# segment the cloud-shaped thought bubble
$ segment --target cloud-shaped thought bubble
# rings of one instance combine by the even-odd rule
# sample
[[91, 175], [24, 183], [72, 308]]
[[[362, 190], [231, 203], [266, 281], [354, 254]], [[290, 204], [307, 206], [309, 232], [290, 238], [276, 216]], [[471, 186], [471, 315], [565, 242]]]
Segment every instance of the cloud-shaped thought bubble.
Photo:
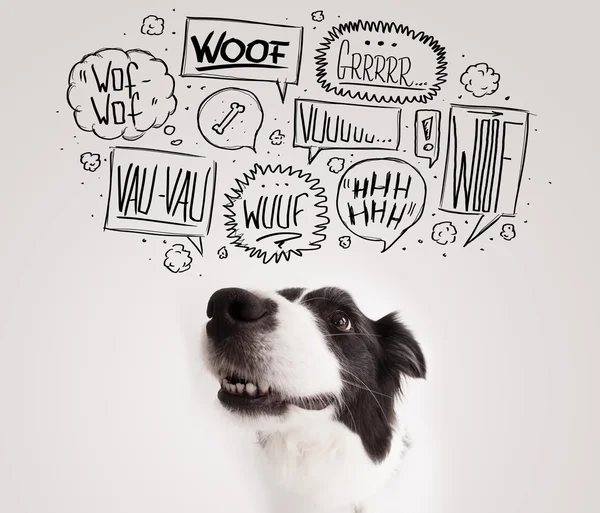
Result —
[[183, 273], [191, 268], [192, 260], [190, 252], [186, 250], [182, 244], [175, 244], [172, 248], [167, 251], [165, 255], [164, 266], [173, 273]]
[[343, 249], [348, 249], [351, 245], [351, 237], [349, 236], [342, 236], [338, 238], [339, 246]]
[[74, 112], [75, 121], [81, 130], [91, 132], [103, 139], [112, 140], [121, 137], [129, 141], [139, 139], [148, 129], [161, 127], [175, 110], [177, 103], [174, 93], [175, 83], [174, 78], [169, 74], [166, 64], [149, 53], [141, 50], [104, 49], [86, 56], [71, 69], [66, 100]]
[[507, 223], [502, 226], [502, 230], [500, 234], [502, 238], [508, 241], [509, 241], [515, 238], [516, 236], [515, 226], [511, 223]]
[[259, 258], [266, 264], [272, 261], [277, 262], [283, 259], [289, 261], [292, 255], [301, 256], [305, 252], [319, 249], [326, 237], [325, 230], [328, 222], [325, 192], [318, 179], [314, 178], [308, 173], [288, 167], [262, 167], [256, 164], [253, 169], [243, 175], [242, 179], [236, 180], [237, 185], [226, 197], [228, 203], [224, 206], [228, 212], [226, 225], [229, 238], [235, 246], [242, 248], [252, 256]]
[[395, 158], [361, 160], [349, 168], [340, 179], [337, 196], [337, 208], [340, 219], [351, 232], [362, 239], [383, 242], [382, 252], [387, 251], [408, 230], [421, 218], [426, 200], [426, 183], [419, 171], [406, 162]]
[[217, 91], [204, 100], [199, 107], [197, 121], [199, 130], [208, 143], [218, 148], [230, 150], [237, 150], [243, 148], [249, 148], [255, 151], [256, 138], [263, 122], [263, 110], [258, 98], [251, 92], [235, 88], [228, 88]]
[[434, 225], [432, 231], [432, 240], [441, 245], [445, 245], [453, 243], [456, 241], [457, 230], [455, 226], [450, 221], [444, 221], [446, 222], [441, 222]]
[[340, 96], [378, 102], [392, 102], [401, 103], [419, 102], [424, 103], [436, 96], [441, 86], [446, 80], [446, 69], [445, 50], [433, 37], [396, 23], [356, 21], [342, 24], [331, 29], [317, 51], [317, 80], [326, 91], [331, 91]]
[[466, 71], [462, 74], [460, 79], [466, 90], [471, 93], [476, 97], [481, 97], [493, 94], [498, 89], [501, 76], [485, 63], [481, 63], [475, 65], [469, 66]]
[[343, 158], [335, 157], [331, 157], [327, 163], [327, 164], [329, 171], [336, 174], [341, 172], [344, 168], [345, 164], [345, 159]]
[[94, 172], [100, 167], [101, 163], [101, 158], [99, 154], [94, 154], [90, 152], [86, 152], [80, 155], [80, 162], [81, 162], [85, 171]]
[[164, 30], [164, 19], [158, 17], [153, 15], [148, 15], [143, 21], [141, 29], [141, 33], [147, 35], [162, 35]]
[[318, 10], [311, 13], [311, 19], [315, 22], [322, 22], [324, 19], [324, 13], [322, 10]]
[[274, 131], [273, 131], [270, 136], [269, 138], [272, 145], [276, 145], [277, 146], [282, 144], [285, 138], [285, 135], [278, 129]]

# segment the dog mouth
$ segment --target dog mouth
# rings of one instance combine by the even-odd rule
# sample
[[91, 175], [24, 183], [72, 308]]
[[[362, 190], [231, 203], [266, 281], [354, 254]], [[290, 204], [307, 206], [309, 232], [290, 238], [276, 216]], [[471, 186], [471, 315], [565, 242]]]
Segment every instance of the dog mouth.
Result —
[[308, 397], [292, 397], [279, 392], [263, 380], [254, 380], [250, 378], [220, 373], [221, 379], [221, 387], [218, 393], [218, 399], [225, 407], [233, 411], [275, 414], [283, 414], [288, 406], [296, 406], [306, 410], [322, 410], [333, 404], [335, 397], [331, 394], [320, 394]]

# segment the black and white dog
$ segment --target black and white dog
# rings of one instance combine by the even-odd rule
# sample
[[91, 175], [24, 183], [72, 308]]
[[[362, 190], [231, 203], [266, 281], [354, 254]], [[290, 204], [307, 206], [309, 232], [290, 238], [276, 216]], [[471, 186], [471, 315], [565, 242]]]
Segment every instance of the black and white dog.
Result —
[[359, 310], [349, 293], [336, 288], [323, 288], [311, 291], [300, 288], [287, 289], [272, 293], [229, 288], [219, 290], [210, 297], [207, 309], [208, 321], [203, 339], [203, 352], [208, 367], [221, 384], [217, 397], [224, 407], [256, 431], [277, 485], [323, 508], [346, 508], [350, 511], [367, 512], [368, 502], [383, 486], [401, 462], [410, 442], [400, 415], [402, 381], [404, 377], [425, 378], [426, 364], [421, 348], [407, 328], [392, 313], [374, 322]]

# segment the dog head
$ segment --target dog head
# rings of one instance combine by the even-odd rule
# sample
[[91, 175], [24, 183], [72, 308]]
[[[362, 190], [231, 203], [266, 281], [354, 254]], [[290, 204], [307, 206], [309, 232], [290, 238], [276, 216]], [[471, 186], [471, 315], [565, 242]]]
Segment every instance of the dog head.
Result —
[[[218, 290], [210, 298], [207, 309], [208, 321], [203, 339], [204, 356], [208, 367], [222, 385], [217, 396], [224, 407], [240, 418], [253, 421], [257, 430], [276, 423], [293, 422], [294, 414], [317, 410], [326, 410], [362, 437], [378, 439], [391, 437], [393, 415], [393, 401], [401, 392], [402, 378], [407, 377], [424, 378], [426, 371], [425, 359], [419, 345], [405, 326], [392, 313], [376, 321], [364, 315], [348, 293], [337, 288], [326, 287], [310, 291], [299, 288], [287, 289], [271, 293], [231, 288]], [[381, 434], [375, 427], [379, 418], [381, 425]]]

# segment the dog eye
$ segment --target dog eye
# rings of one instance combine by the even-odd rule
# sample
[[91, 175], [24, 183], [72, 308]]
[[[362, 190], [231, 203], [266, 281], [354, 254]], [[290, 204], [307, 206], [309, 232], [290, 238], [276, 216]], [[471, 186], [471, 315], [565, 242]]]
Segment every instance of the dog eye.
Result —
[[342, 312], [335, 312], [329, 316], [329, 321], [336, 329], [344, 331], [348, 331], [352, 328], [351, 323], [347, 316]]

